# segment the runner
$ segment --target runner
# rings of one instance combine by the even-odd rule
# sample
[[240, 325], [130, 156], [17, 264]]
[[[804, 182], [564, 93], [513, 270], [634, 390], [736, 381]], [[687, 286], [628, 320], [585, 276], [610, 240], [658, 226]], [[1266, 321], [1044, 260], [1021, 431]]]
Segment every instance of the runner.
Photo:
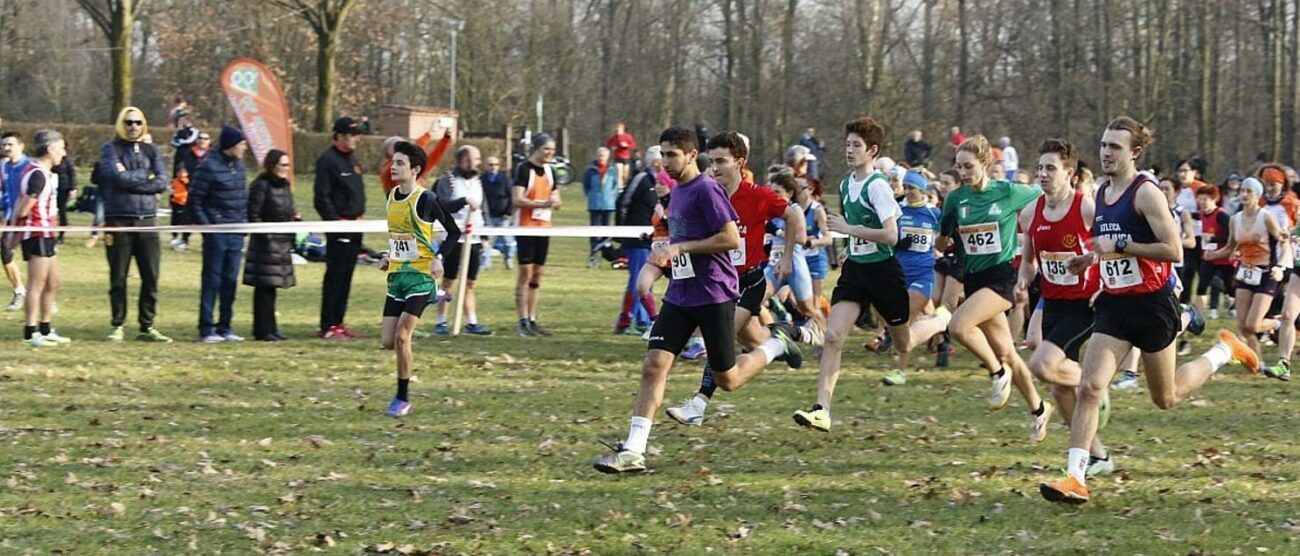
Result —
[[965, 301], [955, 311], [948, 329], [952, 336], [978, 358], [989, 374], [991, 386], [990, 407], [998, 411], [1008, 404], [1013, 383], [1022, 395], [1031, 413], [1031, 440], [1040, 441], [1045, 437], [1053, 406], [1039, 396], [1027, 366], [1016, 350], [1006, 312], [1012, 308], [1017, 275], [1012, 263], [1017, 249], [1017, 212], [1036, 200], [1041, 192], [1030, 187], [992, 178], [985, 172], [993, 154], [986, 138], [977, 134], [958, 147], [956, 168], [961, 175], [962, 186], [952, 192], [945, 200], [941, 227], [944, 233], [938, 244], [942, 250], [951, 239], [958, 239], [963, 255]]
[[1085, 353], [1075, 410], [1071, 419], [1067, 477], [1055, 483], [1040, 483], [1040, 492], [1046, 500], [1078, 504], [1090, 500], [1085, 477], [1090, 457], [1090, 448], [1098, 426], [1098, 411], [1118, 362], [1135, 346], [1141, 350], [1150, 397], [1158, 407], [1168, 410], [1194, 393], [1223, 365], [1236, 358], [1252, 372], [1259, 373], [1259, 361], [1249, 347], [1228, 330], [1219, 330], [1219, 341], [1203, 355], [1175, 369], [1174, 339], [1180, 327], [1180, 315], [1170, 282], [1171, 262], [1178, 260], [1183, 252], [1167, 201], [1157, 189], [1153, 177], [1138, 172], [1135, 165], [1148, 146], [1151, 137], [1144, 126], [1131, 118], [1121, 117], [1109, 122], [1100, 144], [1101, 172], [1107, 177], [1098, 189], [1094, 233], [1089, 253], [1072, 258], [1066, 263], [1070, 273], [1078, 275], [1100, 261], [1103, 291], [1096, 299], [1094, 329]]
[[807, 187], [785, 166], [775, 166], [769, 169], [767, 186], [792, 208], [799, 210], [799, 217], [793, 220], [782, 217], [771, 220], [776, 232], [771, 234], [770, 260], [764, 272], [768, 289], [765, 297], [771, 297], [787, 287], [794, 299], [796, 308], [805, 320], [800, 327], [800, 340], [809, 343], [818, 343], [825, 320], [814, 296], [811, 274], [807, 264], [805, 248], [807, 243], [806, 222], [802, 207], [809, 203]]
[[[1200, 239], [1201, 245], [1201, 258], [1194, 301], [1210, 320], [1218, 319], [1219, 290], [1227, 291], [1232, 289], [1233, 271], [1233, 262], [1228, 255], [1217, 258], [1208, 256], [1226, 242], [1230, 225], [1230, 215], [1218, 206], [1220, 195], [1218, 188], [1211, 186], [1200, 187], [1195, 195], [1199, 209], [1201, 229]], [[1207, 306], [1207, 293], [1209, 301]]]
[[845, 124], [845, 160], [851, 171], [842, 179], [839, 191], [843, 214], [828, 214], [828, 230], [848, 235], [848, 253], [842, 267], [840, 277], [832, 296], [831, 311], [827, 320], [818, 379], [817, 402], [808, 411], [798, 410], [792, 415], [797, 424], [828, 433], [831, 425], [830, 407], [841, 366], [843, 346], [860, 315], [874, 307], [888, 326], [898, 355], [896, 371], [905, 372], [909, 363], [908, 297], [902, 268], [894, 253], [899, 237], [898, 219], [901, 210], [883, 173], [873, 170], [883, 142], [884, 130], [873, 118], [863, 117]]
[[[32, 168], [32, 161], [24, 153], [25, 147], [22, 135], [15, 131], [7, 131], [0, 134], [0, 166], [3, 174], [0, 179], [0, 216], [8, 221], [21, 196], [20, 187], [21, 178]], [[0, 240], [0, 260], [3, 264], [5, 274], [13, 289], [13, 295], [5, 310], [16, 311], [24, 307], [27, 290], [22, 278], [20, 269], [13, 257], [13, 250], [6, 241]]]
[[822, 310], [823, 320], [822, 327], [824, 331], [825, 310], [830, 307], [824, 295], [824, 283], [829, 271], [829, 256], [827, 251], [834, 241], [830, 234], [824, 232], [827, 228], [827, 213], [822, 202], [822, 190], [821, 181], [814, 179], [801, 179], [801, 183], [807, 183], [809, 198], [805, 211], [805, 226], [807, 237], [805, 248], [805, 255], [812, 283], [813, 297], [818, 308]]
[[1300, 202], [1293, 191], [1286, 191], [1286, 184], [1290, 182], [1285, 169], [1275, 164], [1269, 164], [1262, 167], [1259, 172], [1260, 181], [1264, 182], [1265, 194], [1265, 209], [1270, 211], [1279, 222], [1286, 222], [1285, 228], [1289, 230], [1289, 247], [1282, 247], [1290, 250], [1292, 257], [1292, 265], [1286, 283], [1282, 308], [1279, 317], [1280, 321], [1278, 339], [1279, 360], [1277, 365], [1264, 369], [1265, 375], [1285, 381], [1289, 381], [1291, 377], [1290, 360], [1294, 348], [1296, 336], [1295, 326], [1297, 317], [1300, 313], [1300, 280], [1295, 269], [1300, 266], [1300, 241], [1296, 235], [1300, 230], [1296, 225]]
[[[412, 336], [431, 297], [437, 291], [436, 280], [443, 275], [442, 263], [438, 257], [459, 240], [461, 232], [455, 221], [439, 204], [434, 194], [416, 183], [427, 159], [424, 150], [410, 142], [402, 141], [395, 144], [391, 174], [397, 186], [389, 192], [386, 204], [389, 241], [389, 250], [380, 261], [379, 268], [387, 271], [387, 294], [383, 310], [381, 342], [384, 349], [396, 350], [397, 391], [385, 414], [391, 417], [402, 417], [410, 412], [412, 405], [409, 399], [408, 390], [413, 365]], [[447, 234], [440, 254], [434, 248], [434, 221], [441, 223]]]
[[34, 133], [35, 158], [19, 184], [20, 196], [13, 209], [12, 225], [38, 227], [49, 231], [26, 232], [11, 235], [8, 240], [11, 248], [21, 240], [22, 255], [28, 266], [28, 294], [25, 304], [24, 340], [27, 345], [34, 347], [47, 347], [70, 343], [71, 340], [58, 334], [51, 325], [60, 278], [57, 250], [57, 217], [56, 194], [58, 187], [58, 177], [51, 170], [60, 164], [66, 155], [65, 143], [61, 134], [52, 130], [41, 130]]
[[[794, 240], [780, 251], [773, 250], [771, 269], [776, 266], [776, 276], [790, 277], [800, 255], [795, 244], [801, 242], [803, 216], [800, 208], [781, 197], [770, 187], [759, 186], [743, 178], [741, 172], [749, 153], [747, 143], [735, 132], [724, 131], [716, 134], [706, 144], [711, 162], [710, 174], [724, 190], [737, 216], [741, 245], [727, 254], [738, 275], [739, 300], [735, 304], [733, 334], [745, 350], [752, 351], [774, 336], [757, 319], [768, 292], [764, 266], [768, 258], [763, 249], [764, 232], [775, 220], [784, 218], [793, 223], [789, 232]], [[681, 424], [701, 425], [709, 401], [718, 386], [711, 357], [704, 369], [700, 387], [696, 394], [679, 405], [667, 409], [666, 413]], [[786, 354], [787, 364], [793, 367], [802, 366], [802, 355], [797, 349]], [[788, 184], [793, 184], [794, 177], [788, 173], [783, 175]], [[782, 329], [779, 338], [785, 339], [788, 332]]]
[[[728, 251], [744, 249], [737, 223], [738, 215], [726, 197], [726, 191], [712, 178], [699, 172], [697, 165], [698, 141], [693, 131], [677, 126], [664, 131], [659, 138], [666, 169], [678, 183], [671, 197], [671, 244], [652, 253], [651, 263], [671, 265], [671, 279], [658, 320], [654, 322], [643, 366], [639, 391], [634, 402], [629, 434], [624, 442], [611, 447], [615, 453], [593, 460], [595, 470], [606, 473], [642, 472], [646, 470], [645, 454], [653, 416], [662, 400], [667, 377], [676, 356], [683, 348], [691, 331], [698, 326], [702, 330], [717, 385], [725, 390], [738, 388], [763, 371], [768, 363], [788, 352], [797, 358], [799, 348], [784, 334], [769, 338], [749, 353], [737, 356], [733, 339], [736, 301], [740, 296], [737, 273]], [[724, 166], [738, 173], [740, 160], [729, 160]], [[744, 144], [728, 140], [731, 154]]]
[[[1278, 320], [1265, 318], [1282, 279], [1284, 269], [1291, 264], [1291, 253], [1287, 241], [1287, 230], [1267, 211], [1260, 207], [1264, 187], [1258, 179], [1251, 177], [1244, 180], [1241, 187], [1242, 211], [1232, 216], [1226, 241], [1219, 249], [1203, 253], [1208, 260], [1226, 259], [1239, 249], [1240, 257], [1234, 277], [1236, 287], [1234, 296], [1239, 332], [1258, 359], [1260, 354], [1259, 333], [1267, 334], [1279, 326]], [[1284, 252], [1279, 247], [1288, 247]]]
[[[964, 275], [963, 264], [960, 259], [961, 253], [956, 243], [948, 242], [947, 247], [938, 251], [942, 255], [935, 261], [936, 284], [931, 301], [937, 306], [941, 306], [950, 312], [955, 311], [964, 293], [964, 286], [962, 282]], [[960, 186], [960, 175], [955, 169], [948, 169], [939, 174], [939, 180], [936, 192], [939, 199], [937, 205], [941, 210], [948, 195]], [[949, 364], [949, 357], [953, 351], [949, 332], [946, 330], [941, 333], [941, 340], [936, 348], [935, 368], [947, 368]]]
[[[544, 132], [533, 135], [531, 144], [533, 151], [529, 159], [520, 163], [515, 172], [512, 191], [516, 226], [527, 228], [546, 228], [551, 226], [552, 212], [561, 208], [560, 194], [549, 165], [556, 149], [555, 141]], [[528, 337], [552, 335], [537, 325], [537, 309], [543, 271], [549, 249], [549, 237], [542, 237], [521, 235], [517, 239], [519, 270], [515, 294], [515, 300], [519, 321], [516, 331], [521, 336]]]
[[[1020, 219], [1026, 238], [1016, 291], [1018, 297], [1027, 298], [1030, 284], [1037, 279], [1041, 286], [1042, 340], [1031, 356], [1029, 367], [1034, 376], [1051, 386], [1052, 394], [1068, 425], [1075, 406], [1075, 393], [1081, 373], [1078, 363], [1080, 349], [1092, 330], [1094, 318], [1091, 302], [1101, 286], [1096, 269], [1088, 268], [1079, 274], [1071, 274], [1065, 264], [1069, 259], [1087, 253], [1095, 211], [1095, 201], [1072, 187], [1079, 154], [1072, 144], [1062, 139], [1049, 139], [1040, 144], [1037, 177], [1043, 193], [1032, 209], [1021, 212]], [[1095, 437], [1090, 448], [1089, 474], [1109, 473], [1115, 467], [1099, 437]], [[1103, 397], [1099, 429], [1109, 419], [1109, 402]]]

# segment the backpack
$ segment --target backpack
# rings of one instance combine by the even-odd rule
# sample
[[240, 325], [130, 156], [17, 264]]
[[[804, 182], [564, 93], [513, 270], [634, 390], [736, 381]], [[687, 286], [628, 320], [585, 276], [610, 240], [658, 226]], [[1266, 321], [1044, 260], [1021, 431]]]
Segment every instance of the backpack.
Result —
[[296, 248], [296, 252], [308, 260], [319, 262], [325, 260], [326, 248], [326, 242], [324, 237], [318, 234], [313, 233], [309, 233], [299, 237]]

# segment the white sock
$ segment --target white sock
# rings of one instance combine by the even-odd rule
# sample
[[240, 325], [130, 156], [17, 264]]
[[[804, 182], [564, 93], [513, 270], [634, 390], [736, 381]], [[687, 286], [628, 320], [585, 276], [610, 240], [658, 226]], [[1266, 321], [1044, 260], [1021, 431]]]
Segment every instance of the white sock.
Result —
[[652, 423], [651, 419], [645, 417], [633, 416], [631, 420], [630, 428], [628, 436], [624, 444], [624, 448], [630, 451], [640, 454], [645, 454], [648, 442], [648, 437], [651, 429]]
[[474, 325], [478, 324], [478, 321], [476, 313], [469, 313], [467, 316], [467, 323], [470, 325]]
[[19, 286], [14, 289], [15, 296], [16, 295], [26, 295], [27, 291], [25, 287], [26, 286]]
[[1068, 452], [1068, 463], [1067, 472], [1082, 484], [1086, 484], [1085, 479], [1086, 471], [1090, 456], [1089, 450], [1083, 449], [1071, 448]]
[[1226, 344], [1222, 342], [1217, 342], [1201, 356], [1205, 358], [1209, 361], [1212, 367], [1212, 372], [1217, 372], [1218, 369], [1229, 362], [1232, 358], [1231, 348]]
[[763, 353], [765, 357], [765, 363], [769, 364], [777, 357], [785, 353], [784, 345], [778, 340], [774, 338], [770, 338], [758, 346], [757, 350]]
[[440, 325], [448, 323], [447, 322], [447, 318], [445, 313], [441, 314], [438, 314], [437, 317], [436, 323]]
[[799, 327], [799, 334], [798, 341], [805, 343], [811, 343], [812, 334], [806, 325]]

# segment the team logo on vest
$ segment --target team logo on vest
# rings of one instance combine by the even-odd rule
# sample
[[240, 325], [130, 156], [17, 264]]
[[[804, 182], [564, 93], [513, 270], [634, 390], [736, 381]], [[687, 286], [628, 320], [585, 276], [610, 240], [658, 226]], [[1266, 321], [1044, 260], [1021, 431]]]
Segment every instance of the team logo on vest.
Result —
[[1062, 244], [1067, 248], [1073, 249], [1078, 244], [1078, 240], [1077, 235], [1073, 234], [1068, 234], [1063, 236], [1062, 240]]
[[994, 216], [999, 216], [1002, 212], [998, 205], [994, 204], [990, 208], [987, 215]]

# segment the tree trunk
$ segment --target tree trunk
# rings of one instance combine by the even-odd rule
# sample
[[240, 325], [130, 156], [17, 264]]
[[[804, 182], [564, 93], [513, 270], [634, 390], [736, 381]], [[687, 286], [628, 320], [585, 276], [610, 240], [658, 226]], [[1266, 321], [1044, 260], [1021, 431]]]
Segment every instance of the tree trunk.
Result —
[[132, 103], [133, 76], [132, 63], [132, 52], [135, 0], [121, 0], [121, 8], [113, 11], [111, 17], [111, 29], [108, 37], [111, 48], [113, 100], [109, 121], [115, 123], [119, 112]]
[[957, 0], [958, 12], [958, 35], [959, 47], [957, 91], [958, 95], [955, 125], [965, 125], [965, 113], [967, 106], [968, 69], [969, 57], [968, 44], [969, 40], [968, 31], [966, 0]]
[[1283, 64], [1285, 37], [1284, 31], [1286, 24], [1285, 8], [1281, 0], [1273, 0], [1272, 5], [1272, 21], [1270, 25], [1272, 63], [1271, 74], [1271, 131], [1269, 155], [1271, 160], [1279, 160], [1281, 155], [1283, 136], [1283, 100], [1284, 92], [1283, 87], [1285, 79], [1283, 72]]
[[334, 86], [336, 71], [335, 63], [338, 43], [336, 32], [326, 32], [318, 34], [317, 63], [317, 80], [316, 113], [314, 128], [316, 132], [329, 132], [332, 128], [332, 120], [335, 109]]
[[936, 116], [935, 110], [934, 83], [935, 77], [934, 73], [936, 48], [935, 43], [935, 33], [933, 25], [933, 13], [937, 0], [924, 0], [923, 13], [922, 46], [921, 75], [921, 96], [922, 118], [932, 118]]
[[737, 56], [735, 50], [735, 36], [736, 32], [733, 9], [733, 0], [722, 0], [724, 56], [725, 73], [724, 73], [723, 120], [719, 129], [731, 129], [735, 120], [736, 89], [735, 84], [735, 69]]
[[793, 92], [794, 70], [794, 42], [795, 24], [798, 6], [798, 0], [788, 0], [781, 27], [781, 93], [778, 102], [777, 117], [775, 123], [776, 137], [780, 137], [790, 129], [788, 120], [789, 106], [788, 100]]

